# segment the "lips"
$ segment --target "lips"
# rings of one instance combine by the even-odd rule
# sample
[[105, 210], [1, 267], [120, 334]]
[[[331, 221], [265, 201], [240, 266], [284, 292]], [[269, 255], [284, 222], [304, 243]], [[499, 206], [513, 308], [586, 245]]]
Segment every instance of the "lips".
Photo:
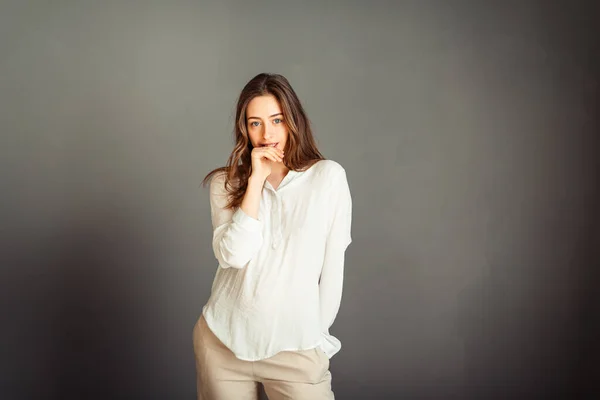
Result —
[[261, 144], [262, 147], [276, 147], [278, 143], [269, 143], [267, 144]]

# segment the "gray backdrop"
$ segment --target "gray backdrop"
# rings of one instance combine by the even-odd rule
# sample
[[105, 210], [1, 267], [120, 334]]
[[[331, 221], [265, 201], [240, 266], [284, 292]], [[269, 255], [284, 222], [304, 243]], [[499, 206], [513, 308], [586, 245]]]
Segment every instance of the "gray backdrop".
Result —
[[208, 171], [224, 164], [231, 149], [235, 99], [244, 84], [259, 71], [278, 72], [288, 77], [307, 109], [322, 152], [346, 167], [354, 201], [353, 244], [349, 247], [342, 309], [331, 331], [342, 340], [343, 350], [332, 359], [333, 387], [339, 399], [506, 399], [525, 394], [531, 399], [554, 393], [568, 400], [595, 390], [592, 318], [597, 318], [591, 270], [600, 258], [598, 168], [598, 35], [592, 28], [600, 12], [595, 2], [357, 1], [336, 2], [264, 1], [44, 1], [0, 1], [0, 77], [2, 285], [0, 395], [1, 399], [193, 399], [195, 394], [192, 329], [206, 300], [217, 264], [212, 254], [208, 192], [198, 185]]

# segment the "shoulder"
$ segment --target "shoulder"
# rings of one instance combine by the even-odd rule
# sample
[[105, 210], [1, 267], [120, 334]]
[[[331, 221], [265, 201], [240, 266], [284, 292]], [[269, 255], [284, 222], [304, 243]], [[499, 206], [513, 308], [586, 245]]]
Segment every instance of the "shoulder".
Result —
[[327, 160], [320, 160], [311, 167], [310, 182], [314, 189], [321, 190], [325, 193], [333, 194], [334, 193], [343, 190], [348, 187], [348, 182], [345, 168], [340, 163], [333, 160], [325, 159]]
[[227, 173], [224, 171], [218, 171], [211, 177], [210, 182], [210, 190], [211, 194], [226, 194], [225, 182], [226, 184]]
[[221, 186], [224, 184], [226, 177], [226, 173], [223, 171], [219, 171], [214, 173], [210, 180], [210, 186], [213, 187], [217, 186]]
[[333, 179], [345, 176], [345, 170], [343, 166], [339, 162], [329, 159], [324, 159], [326, 160], [321, 160], [317, 162], [314, 166], [316, 170], [315, 172], [319, 175], [329, 179]]

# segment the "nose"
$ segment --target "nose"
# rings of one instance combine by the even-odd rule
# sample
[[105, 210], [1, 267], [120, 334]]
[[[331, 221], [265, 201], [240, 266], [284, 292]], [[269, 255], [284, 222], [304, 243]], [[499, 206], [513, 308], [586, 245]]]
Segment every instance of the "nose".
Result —
[[263, 137], [265, 141], [269, 141], [269, 140], [273, 135], [274, 132], [272, 127], [269, 126], [269, 124], [264, 124], [263, 133]]

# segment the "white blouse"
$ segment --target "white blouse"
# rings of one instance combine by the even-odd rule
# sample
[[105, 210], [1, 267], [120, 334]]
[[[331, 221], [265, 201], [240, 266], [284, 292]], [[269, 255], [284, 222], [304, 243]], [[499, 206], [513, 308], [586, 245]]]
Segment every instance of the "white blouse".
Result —
[[262, 192], [258, 219], [251, 218], [240, 207], [233, 211], [224, 209], [227, 200], [224, 185], [224, 173], [215, 175], [210, 184], [210, 200], [213, 231], [213, 250], [219, 265], [213, 282], [210, 297], [202, 312], [210, 329], [239, 359], [253, 361], [270, 357], [281, 351], [305, 350], [318, 347], [330, 358], [340, 350], [342, 343], [328, 332], [339, 310], [342, 293], [345, 250], [351, 242], [352, 200], [344, 168], [337, 161], [321, 160], [305, 171], [289, 171], [276, 190], [265, 180]]

